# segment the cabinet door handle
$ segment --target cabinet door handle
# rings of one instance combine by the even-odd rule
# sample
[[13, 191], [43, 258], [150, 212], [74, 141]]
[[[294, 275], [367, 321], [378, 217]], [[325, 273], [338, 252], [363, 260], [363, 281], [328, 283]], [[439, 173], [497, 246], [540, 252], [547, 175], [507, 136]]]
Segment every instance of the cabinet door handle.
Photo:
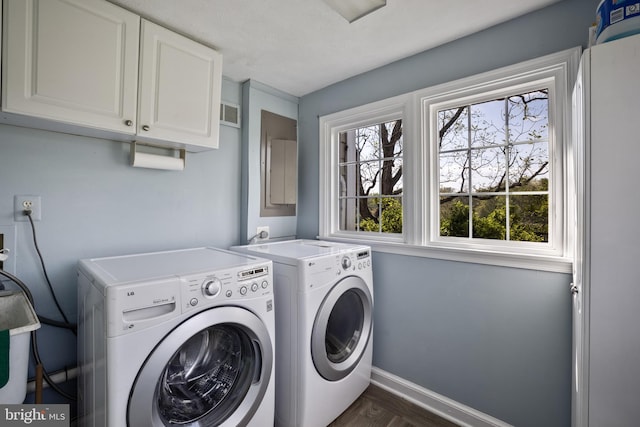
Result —
[[133, 121], [131, 120], [125, 120], [125, 125], [131, 127], [133, 125]]
[[143, 131], [149, 131], [150, 127], [147, 125], [143, 125], [142, 128]]

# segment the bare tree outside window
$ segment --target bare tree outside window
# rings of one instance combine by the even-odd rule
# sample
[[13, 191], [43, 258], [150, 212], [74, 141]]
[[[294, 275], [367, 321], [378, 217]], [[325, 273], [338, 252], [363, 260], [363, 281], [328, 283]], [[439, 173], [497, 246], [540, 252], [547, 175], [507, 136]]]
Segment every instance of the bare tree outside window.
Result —
[[339, 133], [340, 158], [339, 162], [340, 178], [340, 230], [385, 233], [402, 233], [402, 152], [403, 148], [402, 119], [366, 126]]
[[438, 111], [438, 141], [440, 216], [440, 236], [536, 242], [549, 242], [549, 173], [550, 169], [549, 142], [549, 98], [547, 88], [469, 105], [464, 105]]
[[570, 125], [572, 114], [570, 91], [580, 60], [580, 49], [576, 48], [369, 103], [319, 117], [319, 208], [318, 229], [320, 238], [367, 242], [377, 250], [464, 262], [559, 271], [567, 270], [575, 218], [575, 171], [571, 160], [575, 154]]

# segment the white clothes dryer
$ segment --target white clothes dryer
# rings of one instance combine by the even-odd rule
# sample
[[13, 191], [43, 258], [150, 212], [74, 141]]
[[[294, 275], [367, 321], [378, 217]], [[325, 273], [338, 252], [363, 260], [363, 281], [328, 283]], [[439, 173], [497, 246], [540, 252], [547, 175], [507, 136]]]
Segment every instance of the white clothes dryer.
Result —
[[84, 260], [79, 261], [78, 302], [78, 361], [80, 368], [78, 387], [79, 425], [112, 427], [205, 426], [272, 426], [274, 418], [274, 356], [275, 334], [271, 261], [213, 248], [198, 248], [183, 250]]
[[276, 425], [284, 427], [324, 427], [336, 418], [356, 400], [369, 385], [372, 365], [372, 332], [373, 294], [371, 252], [369, 247], [313, 240], [295, 240], [234, 247], [233, 250], [273, 260], [276, 313]]

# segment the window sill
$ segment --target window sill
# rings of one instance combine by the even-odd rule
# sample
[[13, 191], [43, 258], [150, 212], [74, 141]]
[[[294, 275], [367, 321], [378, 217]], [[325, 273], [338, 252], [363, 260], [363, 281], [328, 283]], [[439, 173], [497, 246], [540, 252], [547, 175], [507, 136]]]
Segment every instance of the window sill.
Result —
[[493, 252], [470, 249], [456, 249], [421, 246], [392, 242], [383, 242], [374, 240], [338, 237], [317, 237], [322, 240], [369, 245], [374, 252], [386, 253], [451, 261], [515, 268], [561, 273], [573, 273], [572, 258], [538, 255], [504, 253], [506, 252]]

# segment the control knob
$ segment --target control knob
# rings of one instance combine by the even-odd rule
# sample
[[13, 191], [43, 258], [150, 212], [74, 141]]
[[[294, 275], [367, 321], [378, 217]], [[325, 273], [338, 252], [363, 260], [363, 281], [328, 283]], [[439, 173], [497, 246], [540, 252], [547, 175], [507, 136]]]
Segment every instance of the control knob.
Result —
[[351, 267], [351, 260], [349, 257], [345, 256], [346, 257], [343, 257], [341, 262], [342, 268], [346, 270], [347, 269]]
[[212, 297], [216, 296], [221, 290], [222, 286], [220, 279], [214, 278], [214, 279], [208, 280], [204, 282], [203, 287], [203, 292], [205, 296]]

